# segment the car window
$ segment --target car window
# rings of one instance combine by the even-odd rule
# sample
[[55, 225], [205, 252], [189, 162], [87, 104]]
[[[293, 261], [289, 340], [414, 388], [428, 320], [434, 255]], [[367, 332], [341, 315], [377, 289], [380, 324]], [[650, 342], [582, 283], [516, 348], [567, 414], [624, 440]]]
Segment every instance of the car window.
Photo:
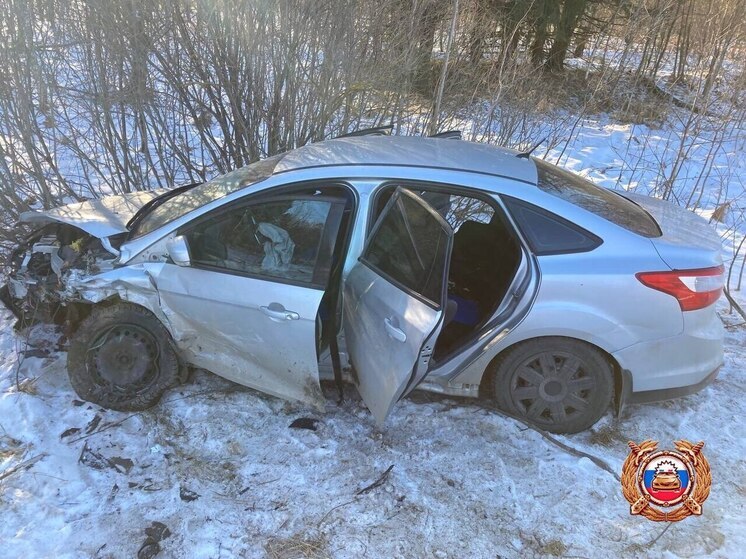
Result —
[[259, 182], [271, 176], [277, 164], [285, 154], [281, 154], [276, 156], [267, 158], [216, 178], [203, 184], [190, 189], [169, 199], [157, 206], [140, 220], [136, 228], [132, 233], [133, 238], [141, 236], [155, 230], [196, 209], [221, 198], [233, 192]]
[[401, 195], [390, 200], [387, 212], [378, 223], [370, 238], [369, 243], [360, 259], [393, 282], [417, 294], [437, 306], [441, 304], [444, 285], [444, 272], [448, 247], [448, 235], [442, 223], [428, 210], [409, 196]]
[[557, 254], [590, 251], [602, 244], [601, 239], [582, 228], [552, 213], [530, 204], [504, 195], [503, 199], [519, 228], [523, 233], [533, 252], [539, 255]]
[[538, 159], [533, 159], [537, 166], [539, 188], [574, 204], [628, 230], [645, 237], [659, 237], [662, 233], [654, 219], [641, 207], [619, 194], [596, 185], [571, 172], [567, 171]]
[[334, 203], [328, 200], [298, 199], [282, 199], [246, 206], [226, 212], [216, 218], [204, 220], [185, 233], [190, 252], [190, 258], [193, 265], [253, 275], [270, 279], [282, 279], [306, 283], [323, 284], [325, 279], [314, 276], [326, 226]]
[[[406, 185], [404, 186], [419, 196], [447, 221], [454, 231], [458, 231], [463, 224], [470, 221], [475, 221], [481, 223], [490, 223], [495, 215], [495, 210], [489, 203], [477, 198], [454, 194], [437, 189], [422, 189]], [[376, 200], [376, 209], [373, 216], [372, 221], [377, 219], [397, 185], [392, 185], [387, 186], [378, 196]]]

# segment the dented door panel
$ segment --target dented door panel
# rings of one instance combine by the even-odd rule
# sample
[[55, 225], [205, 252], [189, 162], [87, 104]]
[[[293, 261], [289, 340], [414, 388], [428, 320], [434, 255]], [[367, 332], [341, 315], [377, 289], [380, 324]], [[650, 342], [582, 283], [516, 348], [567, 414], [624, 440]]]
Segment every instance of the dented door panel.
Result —
[[233, 381], [279, 397], [305, 402], [323, 410], [324, 400], [319, 383], [316, 347], [316, 314], [323, 294], [321, 290], [201, 269], [177, 266], [169, 263], [164, 265], [155, 279], [162, 308], [171, 327], [177, 345], [188, 361]]

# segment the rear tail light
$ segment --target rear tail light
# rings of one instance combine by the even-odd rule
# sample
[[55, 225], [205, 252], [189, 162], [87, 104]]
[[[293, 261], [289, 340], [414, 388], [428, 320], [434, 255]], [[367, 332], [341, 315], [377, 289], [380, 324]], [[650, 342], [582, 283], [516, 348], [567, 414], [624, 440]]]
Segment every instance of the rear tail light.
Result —
[[639, 281], [648, 287], [652, 288], [673, 296], [677, 299], [683, 311], [702, 309], [716, 302], [722, 293], [724, 284], [724, 267], [722, 266], [699, 269], [665, 271], [661, 272], [642, 272], [635, 275]]

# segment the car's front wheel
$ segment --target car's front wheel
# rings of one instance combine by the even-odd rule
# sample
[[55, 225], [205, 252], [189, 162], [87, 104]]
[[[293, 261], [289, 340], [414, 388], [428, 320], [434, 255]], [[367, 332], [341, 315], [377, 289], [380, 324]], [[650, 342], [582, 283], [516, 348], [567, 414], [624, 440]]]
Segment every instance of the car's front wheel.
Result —
[[144, 308], [128, 303], [117, 303], [107, 306], [95, 307], [87, 318], [82, 322], [70, 341], [67, 360], [69, 378], [76, 393], [83, 399], [111, 409], [126, 411], [147, 409], [157, 403], [166, 389], [178, 383], [179, 375], [179, 361], [170, 341], [170, 334], [157, 318]]
[[603, 354], [588, 344], [568, 338], [552, 337], [529, 340], [506, 350], [491, 365], [488, 380], [489, 394], [501, 409], [545, 430], [556, 433], [574, 433], [586, 429], [595, 423], [607, 410], [613, 394], [613, 374], [611, 366]]

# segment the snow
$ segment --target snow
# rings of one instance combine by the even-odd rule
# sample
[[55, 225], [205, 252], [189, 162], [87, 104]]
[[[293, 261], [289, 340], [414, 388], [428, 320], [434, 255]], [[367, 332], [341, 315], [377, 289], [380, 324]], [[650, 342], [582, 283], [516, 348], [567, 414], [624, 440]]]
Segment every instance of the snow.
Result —
[[[665, 449], [681, 438], [707, 442], [704, 451], [713, 469], [713, 488], [702, 515], [674, 525], [652, 545], [664, 527], [630, 515], [617, 477], [583, 456], [570, 453], [527, 427], [475, 402], [420, 393], [399, 404], [383, 429], [378, 428], [351, 386], [342, 405], [334, 404], [333, 387], [327, 386], [327, 414], [318, 414], [199, 371], [192, 383], [169, 392], [157, 408], [138, 414], [109, 411], [78, 401], [65, 375], [65, 354], [54, 351], [57, 334], [52, 327], [36, 327], [28, 338], [35, 351], [21, 361], [19, 379], [35, 379], [28, 391], [15, 390], [18, 351], [25, 341], [12, 330], [11, 316], [3, 310], [0, 323], [0, 473], [41, 454], [44, 458], [0, 481], [0, 540], [6, 557], [135, 557], [152, 522], [165, 523], [171, 535], [160, 542], [160, 557], [437, 557], [642, 556], [649, 552], [666, 557], [738, 557], [745, 545], [743, 488], [746, 441], [742, 427], [746, 330], [739, 326], [728, 331], [724, 369], [715, 383], [700, 393], [671, 402], [628, 407], [620, 420], [608, 414], [588, 432], [554, 439], [602, 461], [618, 473], [628, 451], [626, 442], [654, 438]], [[319, 419], [317, 431], [288, 428], [299, 416]], [[382, 484], [358, 496], [358, 491], [375, 482], [392, 464], [393, 468]]]
[[[671, 201], [693, 209], [712, 208], [726, 200], [731, 200], [735, 208], [744, 209], [744, 180], [746, 176], [746, 162], [742, 156], [746, 145], [746, 130], [737, 129], [722, 131], [713, 123], [704, 123], [694, 138], [681, 140], [682, 126], [677, 116], [683, 111], [675, 110], [664, 128], [640, 124], [621, 124], [606, 117], [587, 117], [563, 154], [563, 145], [551, 150], [546, 154], [539, 154], [549, 161], [572, 170], [602, 186], [633, 191], [643, 194], [660, 196], [666, 179], [672, 174], [671, 169], [678, 163], [680, 167], [675, 178]], [[681, 163], [677, 161], [681, 144], [687, 149], [687, 156]], [[712, 146], [722, 137], [723, 143], [717, 149]], [[704, 165], [710, 155], [710, 165]], [[701, 197], [698, 205], [694, 203]]]

